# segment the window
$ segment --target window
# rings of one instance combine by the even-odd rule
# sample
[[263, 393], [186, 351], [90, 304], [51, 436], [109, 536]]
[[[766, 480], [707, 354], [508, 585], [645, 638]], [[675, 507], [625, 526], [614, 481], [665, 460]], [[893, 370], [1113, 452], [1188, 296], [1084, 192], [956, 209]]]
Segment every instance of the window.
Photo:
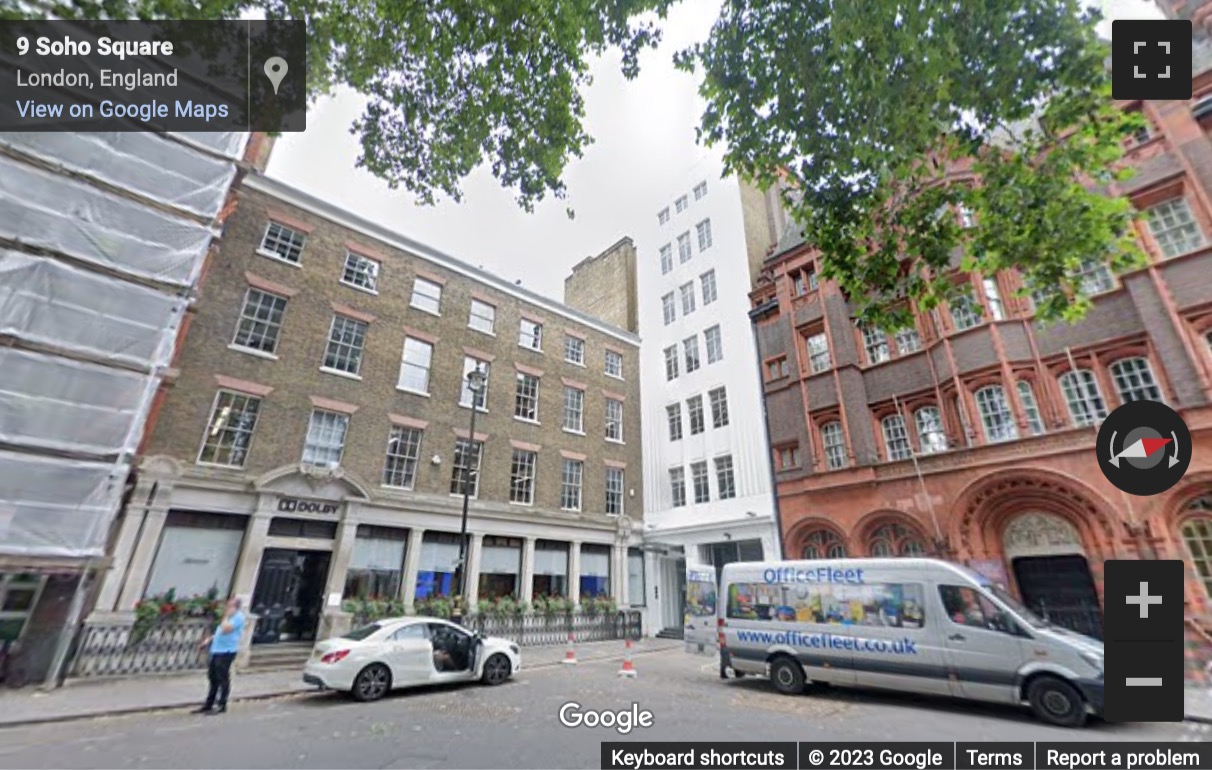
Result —
[[707, 355], [707, 363], [712, 364], [723, 360], [722, 339], [720, 327], [717, 325], [706, 329], [704, 333]]
[[534, 491], [537, 461], [537, 453], [532, 451], [513, 449], [511, 465], [510, 502], [530, 506], [534, 501]]
[[1164, 258], [1171, 258], [1192, 251], [1204, 244], [1204, 236], [1191, 211], [1186, 198], [1178, 197], [1161, 203], [1146, 209], [1146, 222]]
[[671, 491], [672, 507], [677, 508], [686, 506], [685, 473], [683, 468], [670, 468], [669, 476]]
[[483, 442], [460, 438], [456, 439], [450, 489], [452, 495], [461, 495], [465, 493], [471, 497], [476, 497], [478, 493], [478, 482], [482, 456]]
[[821, 435], [828, 468], [834, 470], [845, 468], [847, 460], [847, 454], [843, 432], [840, 422], [825, 423], [821, 428]]
[[792, 274], [792, 292], [793, 296], [802, 296], [808, 292], [806, 277], [804, 271], [797, 271]]
[[321, 410], [314, 410], [311, 415], [301, 462], [307, 465], [332, 468], [338, 467], [342, 457], [349, 419], [348, 415]]
[[1017, 428], [1003, 388], [995, 385], [982, 388], [975, 393], [975, 398], [984, 428], [986, 437], [989, 442], [998, 442], [1012, 440], [1018, 438]]
[[884, 417], [881, 421], [882, 429], [887, 455], [889, 461], [897, 461], [910, 458], [912, 454], [903, 418], [898, 413]]
[[775, 460], [778, 470], [784, 471], [801, 467], [801, 457], [798, 445], [791, 445], [777, 448], [775, 452]]
[[698, 242], [699, 250], [701, 253], [712, 246], [711, 224], [709, 219], [699, 222], [696, 226], [696, 231]]
[[825, 558], [836, 559], [846, 557], [846, 550], [840, 538], [831, 531], [822, 529], [815, 531], [804, 539], [803, 559], [821, 559]]
[[536, 351], [541, 351], [542, 347], [542, 338], [543, 324], [525, 318], [521, 318], [519, 326], [519, 345], [526, 348]]
[[306, 241], [306, 235], [276, 222], [270, 221], [267, 226], [259, 251], [293, 264], [299, 264], [302, 251]]
[[1067, 372], [1058, 379], [1067, 403], [1071, 417], [1075, 426], [1080, 427], [1089, 426], [1106, 417], [1108, 413], [1094, 373], [1088, 370], [1079, 370]]
[[341, 315], [335, 315], [331, 325], [327, 348], [323, 362], [324, 368], [355, 375], [359, 373], [368, 323]]
[[683, 346], [686, 370], [688, 374], [695, 371], [700, 368], [700, 360], [697, 336], [693, 336], [683, 340], [682, 346]]
[[674, 266], [673, 262], [672, 247], [669, 243], [660, 247], [660, 261], [662, 276], [672, 271]]
[[1000, 295], [998, 283], [995, 278], [985, 278], [983, 281], [983, 287], [985, 295], [986, 307], [991, 318], [996, 321], [1005, 320], [1004, 306]]
[[696, 310], [695, 300], [695, 295], [693, 282], [682, 285], [679, 290], [681, 297], [681, 302], [683, 315], [688, 315]]
[[583, 434], [583, 416], [584, 390], [566, 386], [564, 392], [564, 406], [563, 429], [569, 431]]
[[623, 442], [623, 402], [615, 399], [607, 398], [605, 402], [605, 437], [607, 440]]
[[[466, 355], [464, 362], [459, 403], [461, 407], [470, 407], [474, 403], [476, 409], [480, 411], [487, 411], [487, 403], [490, 367], [489, 363]], [[480, 390], [473, 395], [468, 376], [472, 372], [477, 370], [485, 374]]]
[[710, 487], [708, 466], [706, 461], [695, 462], [690, 464], [691, 474], [691, 481], [693, 493], [693, 501], [697, 504], [705, 503], [710, 501]]
[[614, 467], [607, 467], [605, 482], [605, 514], [610, 515], [621, 515], [623, 511], [623, 505], [624, 473], [623, 469]]
[[1132, 357], [1114, 362], [1109, 368], [1122, 403], [1143, 400], [1162, 402], [1163, 398], [1160, 388], [1157, 384], [1147, 359], [1143, 357]]
[[668, 206], [658, 213], [658, 221], [660, 225], [666, 224], [669, 220], [670, 216], [670, 212]]
[[1205, 496], [1194, 499], [1183, 507], [1183, 513], [1191, 516], [1181, 525], [1181, 534], [1191, 558], [1195, 571], [1207, 594], [1212, 596], [1212, 518], [1208, 518], [1212, 510], [1212, 498]]
[[429, 378], [433, 352], [433, 344], [409, 337], [405, 341], [398, 385], [400, 389], [422, 394], [428, 394]]
[[605, 350], [605, 375], [621, 379], [623, 378], [623, 355], [613, 350]]
[[912, 328], [908, 328], [897, 332], [895, 336], [898, 355], [905, 355], [916, 352], [921, 349], [921, 342], [920, 337], [916, 329]]
[[718, 298], [716, 279], [714, 268], [701, 275], [700, 277], [702, 296], [702, 302], [704, 306], [711, 304]]
[[661, 300], [662, 304], [663, 316], [664, 325], [668, 326], [676, 321], [676, 305], [674, 293], [670, 292], [662, 296]]
[[579, 511], [581, 507], [582, 484], [583, 478], [583, 461], [566, 458], [563, 460], [561, 494], [561, 506], [562, 510]]
[[218, 391], [198, 456], [198, 462], [231, 467], [243, 467], [246, 461], [249, 448], [258, 418], [261, 400], [253, 396], [227, 391]]
[[665, 369], [667, 381], [671, 381], [675, 379], [679, 376], [679, 367], [677, 346], [673, 345], [664, 349]]
[[[400, 595], [408, 534], [408, 530], [362, 524], [357, 526], [353, 546], [346, 573], [342, 598], [347, 599], [375, 599]], [[411, 631], [424, 629], [423, 625], [418, 624], [405, 627], [395, 633], [397, 638]]]
[[701, 199], [707, 195], [707, 183], [703, 181], [694, 186], [693, 191], [694, 198], [696, 201]]
[[781, 356], [766, 362], [766, 372], [769, 380], [773, 380], [783, 378], [788, 376], [789, 372], [787, 360], [785, 356]]
[[883, 330], [869, 326], [863, 326], [862, 332], [868, 363], [873, 365], [890, 360], [890, 355], [887, 336]]
[[692, 250], [689, 232], [681, 233], [677, 238], [679, 256], [679, 262], [682, 263], [688, 262], [692, 256]]
[[377, 294], [377, 283], [381, 268], [380, 262], [358, 254], [351, 251], [347, 253], [341, 280], [345, 284]]
[[687, 196], [679, 196], [675, 201], [675, 206], [676, 212], [681, 213], [686, 209], [688, 205], [688, 201]]
[[1083, 293], [1092, 296], [1108, 292], [1115, 288], [1115, 280], [1107, 264], [1100, 260], [1088, 259], [1082, 261], [1080, 268], [1073, 276]]
[[709, 391], [708, 395], [713, 419], [713, 428], [722, 428], [728, 426], [729, 422], [729, 416], [726, 387], [719, 387]]
[[1016, 389], [1031, 435], [1042, 435], [1045, 431], [1044, 425], [1031, 384], [1025, 380], [1017, 380]]
[[926, 551], [923, 539], [918, 533], [908, 527], [898, 524], [886, 524], [879, 527], [872, 533], [869, 545], [870, 555], [874, 557], [918, 557], [925, 556]]
[[0, 573], [0, 644], [19, 641], [36, 607], [47, 580], [47, 576], [36, 573]]
[[715, 468], [717, 480], [718, 499], [723, 500], [736, 498], [736, 489], [732, 457], [728, 454], [715, 459]]
[[516, 378], [515, 401], [515, 417], [532, 422], [538, 422], [538, 406], [540, 381], [538, 377], [518, 371]]
[[669, 438], [671, 442], [681, 440], [683, 436], [683, 429], [681, 407], [680, 402], [666, 407]]
[[436, 315], [440, 313], [440, 305], [442, 290], [441, 284], [417, 276], [414, 283], [410, 304], [414, 307]]
[[584, 365], [585, 340], [569, 335], [565, 341], [565, 361], [579, 365]]
[[489, 334], [494, 334], [495, 318], [495, 306], [472, 298], [470, 309], [469, 322], [469, 328]]
[[819, 281], [817, 273], [813, 266], [809, 266], [803, 270], [803, 273], [806, 277], [807, 291], [816, 291], [819, 287]]
[[970, 627], [1011, 634], [1015, 633], [1015, 626], [1008, 616], [988, 599], [974, 589], [966, 586], [941, 585], [939, 591], [945, 612], [952, 623]]
[[394, 426], [389, 435], [386, 450], [386, 459], [382, 482], [385, 486], [410, 489], [414, 486], [422, 436], [422, 430], [400, 426]]
[[285, 298], [250, 287], [246, 293], [244, 303], [232, 343], [233, 345], [272, 354], [275, 352], [281, 330], [283, 317], [287, 302]]
[[690, 434], [695, 435], [702, 434], [705, 430], [705, 419], [703, 401], [702, 395], [692, 397], [686, 400], [689, 418], [690, 428]]
[[963, 331], [972, 328], [980, 323], [980, 316], [975, 312], [972, 299], [967, 296], [961, 296], [950, 302], [951, 315], [956, 331]]
[[947, 443], [940, 410], [934, 406], [928, 406], [917, 409], [914, 416], [916, 430], [921, 454], [925, 455], [946, 451]]
[[831, 368], [831, 358], [825, 333], [821, 332], [807, 337], [806, 344], [809, 357], [810, 369], [813, 375], [827, 371]]

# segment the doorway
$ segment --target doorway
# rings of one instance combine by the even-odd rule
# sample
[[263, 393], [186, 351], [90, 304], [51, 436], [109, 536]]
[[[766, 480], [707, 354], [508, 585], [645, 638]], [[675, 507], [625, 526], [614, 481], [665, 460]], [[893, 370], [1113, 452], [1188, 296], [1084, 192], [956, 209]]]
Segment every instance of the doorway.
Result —
[[255, 645], [291, 641], [314, 641], [323, 607], [324, 592], [327, 582], [331, 553], [324, 551], [311, 551], [270, 548], [264, 552], [250, 610], [259, 617], [252, 640]]
[[1022, 600], [1032, 610], [1047, 620], [1060, 626], [1097, 639], [1103, 639], [1103, 623], [1097, 591], [1086, 558], [1077, 554], [1030, 556], [1013, 559], [1012, 566]]

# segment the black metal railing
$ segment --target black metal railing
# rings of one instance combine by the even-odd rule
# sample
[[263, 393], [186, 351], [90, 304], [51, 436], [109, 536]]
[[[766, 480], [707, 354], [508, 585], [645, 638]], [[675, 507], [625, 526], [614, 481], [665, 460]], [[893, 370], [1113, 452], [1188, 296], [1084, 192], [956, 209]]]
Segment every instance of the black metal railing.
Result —
[[[495, 636], [508, 639], [522, 646], [545, 646], [566, 644], [571, 633], [578, 643], [629, 639], [638, 640], [642, 637], [642, 613], [637, 610], [624, 610], [607, 613], [588, 613], [584, 612], [562, 613], [552, 615], [532, 614], [510, 616], [472, 615], [464, 619], [464, 626], [485, 636]], [[361, 627], [378, 619], [356, 614], [353, 625]]]
[[70, 676], [88, 678], [176, 672], [203, 669], [207, 662], [207, 653], [199, 644], [213, 631], [214, 622], [210, 620], [177, 620], [144, 626], [127, 623], [87, 625], [83, 628], [70, 669]]

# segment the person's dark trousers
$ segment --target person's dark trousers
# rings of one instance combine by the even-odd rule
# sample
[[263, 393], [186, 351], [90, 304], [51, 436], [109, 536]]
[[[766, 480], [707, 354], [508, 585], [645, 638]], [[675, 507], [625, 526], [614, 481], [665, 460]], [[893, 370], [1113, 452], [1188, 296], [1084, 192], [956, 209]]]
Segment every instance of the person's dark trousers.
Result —
[[209, 689], [206, 701], [203, 709], [208, 711], [216, 708], [221, 711], [225, 710], [230, 693], [231, 677], [231, 668], [237, 653], [212, 653], [209, 658], [208, 675]]

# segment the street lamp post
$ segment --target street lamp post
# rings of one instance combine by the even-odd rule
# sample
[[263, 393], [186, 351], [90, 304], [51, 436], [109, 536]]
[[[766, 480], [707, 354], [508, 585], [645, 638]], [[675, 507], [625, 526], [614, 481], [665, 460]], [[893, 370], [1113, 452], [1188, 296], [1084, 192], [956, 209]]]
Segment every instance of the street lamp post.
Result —
[[472, 470], [470, 453], [465, 453], [462, 483], [462, 509], [459, 558], [456, 565], [455, 588], [452, 605], [452, 621], [461, 625], [465, 618], [466, 578], [466, 562], [468, 555], [468, 521], [470, 490], [470, 480], [473, 473], [477, 473], [480, 462], [480, 452], [476, 450], [475, 429], [478, 396], [483, 390], [486, 384], [486, 375], [478, 366], [467, 374], [466, 383], [471, 396], [470, 403], [471, 410], [468, 444], [469, 451], [475, 451], [476, 470]]

